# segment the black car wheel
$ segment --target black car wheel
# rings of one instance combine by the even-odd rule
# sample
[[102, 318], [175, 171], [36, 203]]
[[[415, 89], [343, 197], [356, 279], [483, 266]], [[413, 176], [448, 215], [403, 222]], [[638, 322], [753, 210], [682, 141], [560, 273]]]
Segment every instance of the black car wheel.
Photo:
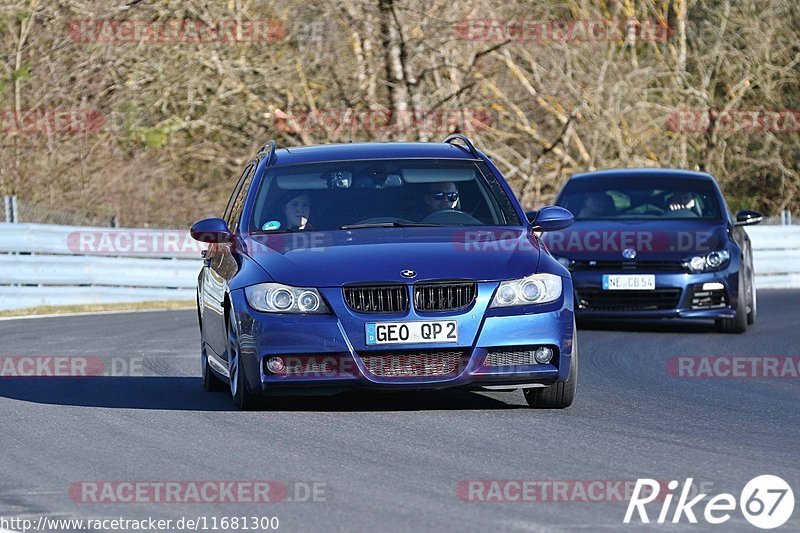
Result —
[[755, 284], [754, 277], [752, 273], [752, 265], [750, 271], [751, 273], [749, 283], [749, 299], [748, 297], [749, 309], [747, 315], [747, 324], [752, 325], [755, 323], [757, 315], [757, 294]]
[[577, 330], [574, 325], [573, 348], [569, 372], [567, 380], [545, 387], [529, 388], [523, 390], [524, 396], [529, 406], [533, 408], [562, 409], [570, 406], [573, 402], [576, 393], [578, 374], [578, 359]]
[[747, 288], [743, 282], [741, 270], [739, 275], [738, 298], [735, 316], [731, 318], [716, 319], [715, 323], [717, 331], [723, 333], [734, 333], [738, 334], [746, 332], [748, 323], [748, 293]]

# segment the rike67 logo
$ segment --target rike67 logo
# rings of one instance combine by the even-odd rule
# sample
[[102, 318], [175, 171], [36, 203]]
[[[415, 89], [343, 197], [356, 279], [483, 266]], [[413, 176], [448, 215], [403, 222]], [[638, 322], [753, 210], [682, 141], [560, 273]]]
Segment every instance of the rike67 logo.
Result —
[[[677, 480], [670, 481], [666, 486], [666, 494], [660, 494], [663, 485], [653, 479], [638, 479], [635, 486], [623, 520], [625, 524], [630, 524], [636, 511], [641, 523], [650, 523], [651, 519], [646, 506], [652, 502], [656, 502], [654, 507], [660, 507], [655, 523], [662, 524], [666, 522], [679, 523], [685, 518], [689, 523], [698, 524], [698, 515], [709, 524], [717, 525], [727, 522], [737, 505], [737, 499], [733, 494], [723, 493], [712, 496], [704, 505], [700, 503], [709, 495], [700, 493], [689, 499], [693, 478], [687, 478], [673, 510], [671, 506], [679, 484]], [[754, 478], [745, 485], [738, 499], [741, 513], [748, 522], [759, 529], [772, 529], [780, 527], [788, 521], [794, 511], [794, 496], [790, 485], [781, 478], [773, 475], [762, 475]]]

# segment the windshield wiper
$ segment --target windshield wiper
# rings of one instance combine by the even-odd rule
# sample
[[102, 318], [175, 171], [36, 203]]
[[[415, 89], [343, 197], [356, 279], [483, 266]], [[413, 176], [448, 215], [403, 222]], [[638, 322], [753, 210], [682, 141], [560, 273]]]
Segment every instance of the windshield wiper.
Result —
[[338, 229], [345, 230], [375, 228], [407, 227], [441, 227], [441, 224], [429, 223], [403, 222], [383, 222], [379, 223], [369, 223], [345, 225], [342, 226]]

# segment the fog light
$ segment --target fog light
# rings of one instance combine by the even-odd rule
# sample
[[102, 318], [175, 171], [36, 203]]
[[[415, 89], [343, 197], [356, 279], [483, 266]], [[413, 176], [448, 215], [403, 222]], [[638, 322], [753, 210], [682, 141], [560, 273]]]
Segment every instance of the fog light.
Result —
[[709, 290], [723, 290], [725, 286], [721, 283], [716, 282], [712, 282], [710, 283], [704, 283], [702, 286], [702, 290], [706, 291]]
[[277, 374], [282, 373], [285, 369], [285, 363], [281, 357], [271, 357], [267, 362], [267, 369], [271, 372]]
[[535, 352], [534, 356], [536, 361], [541, 364], [545, 364], [551, 361], [553, 354], [553, 350], [548, 347], [539, 347]]

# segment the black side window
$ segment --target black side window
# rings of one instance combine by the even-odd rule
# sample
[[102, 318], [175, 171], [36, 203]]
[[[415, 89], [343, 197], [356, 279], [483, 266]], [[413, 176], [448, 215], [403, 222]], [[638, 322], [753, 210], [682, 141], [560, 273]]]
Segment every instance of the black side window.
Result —
[[255, 166], [251, 163], [246, 168], [241, 177], [234, 197], [232, 195], [229, 207], [230, 209], [225, 218], [226, 223], [233, 233], [238, 232], [238, 226], [244, 204], [245, 199], [254, 175], [254, 170]]
[[222, 217], [229, 224], [231, 210], [236, 198], [237, 198], [243, 182], [250, 167], [250, 165], [248, 165], [240, 176], [235, 185], [228, 201]]
[[491, 190], [491, 194], [484, 194], [488, 203], [492, 204], [492, 209], [497, 210], [497, 214], [494, 218], [498, 219], [493, 223], [503, 223], [511, 225], [520, 225], [521, 223], [511, 200], [501, 186], [488, 166], [484, 163], [480, 163], [479, 168], [485, 180], [480, 185], [482, 189], [484, 184]]

